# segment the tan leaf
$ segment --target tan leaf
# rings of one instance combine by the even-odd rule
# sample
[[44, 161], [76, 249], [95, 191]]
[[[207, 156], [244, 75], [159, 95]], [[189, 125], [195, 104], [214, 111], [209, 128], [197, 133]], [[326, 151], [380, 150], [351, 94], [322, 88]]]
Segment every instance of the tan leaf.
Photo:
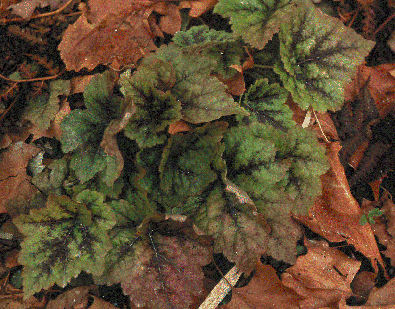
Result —
[[159, 26], [162, 31], [166, 33], [174, 35], [177, 31], [180, 31], [181, 25], [181, 16], [177, 6], [173, 4], [168, 4], [167, 7], [166, 14], [163, 16], [161, 16]]
[[60, 295], [55, 299], [49, 301], [46, 307], [48, 309], [56, 309], [63, 308], [67, 309], [80, 308], [86, 308], [88, 304], [88, 298], [90, 291], [94, 289], [94, 286], [82, 286], [75, 288], [65, 292]]
[[0, 154], [0, 213], [7, 212], [6, 207], [7, 204], [16, 200], [24, 202], [25, 201], [29, 201], [37, 190], [30, 182], [31, 177], [26, 174], [26, 168], [29, 160], [34, 156], [39, 153], [40, 149], [32, 145], [22, 142], [18, 142], [11, 145], [7, 150]]
[[381, 252], [386, 256], [391, 259], [391, 265], [395, 267], [395, 209], [393, 201], [390, 199], [389, 194], [384, 194], [380, 201], [373, 201], [373, 202], [365, 200], [363, 201], [361, 206], [363, 213], [368, 214], [368, 212], [374, 208], [378, 207], [384, 214], [384, 216], [378, 217], [373, 218], [375, 223], [371, 224], [374, 233], [377, 237], [379, 241], [382, 245], [386, 246], [386, 250]]
[[130, 66], [136, 64], [137, 60], [149, 52], [156, 49], [149, 26], [147, 19], [149, 15], [149, 6], [151, 2], [147, 0], [132, 1], [116, 0], [105, 1], [101, 0], [89, 0], [90, 11], [80, 16], [76, 22], [68, 27], [58, 48], [62, 59], [65, 62], [67, 70], [73, 70], [78, 71], [84, 68], [92, 71], [98, 64], [110, 64], [117, 70], [125, 66]]
[[[323, 188], [323, 192], [321, 196], [316, 199], [315, 203], [309, 212], [309, 216], [294, 216], [301, 222], [314, 231], [332, 242], [337, 242], [346, 241], [371, 260], [375, 260], [384, 265], [377, 246], [371, 227], [368, 225], [360, 225], [359, 221], [362, 215], [359, 205], [352, 195], [345, 175], [343, 167], [339, 160], [338, 153], [341, 148], [340, 144], [336, 142], [327, 145], [327, 156], [331, 167], [329, 171], [321, 177]], [[372, 263], [376, 270], [377, 270], [377, 263]]]
[[286, 270], [282, 277], [282, 283], [289, 288], [292, 289], [304, 299], [299, 302], [300, 308], [321, 308], [325, 306], [336, 306], [340, 300], [347, 298], [352, 294], [350, 284], [360, 267], [361, 262], [350, 258], [340, 251], [330, 247], [325, 241], [320, 242], [306, 241], [305, 244], [308, 250], [307, 254], [298, 257], [296, 264]]
[[390, 305], [394, 306], [395, 304], [395, 278], [393, 278], [382, 287], [380, 288], [373, 288], [370, 294], [367, 302], [366, 305]]
[[173, 135], [177, 133], [182, 132], [190, 131], [191, 129], [189, 125], [185, 122], [183, 120], [179, 120], [179, 121], [174, 122], [169, 125], [168, 132], [169, 134]]
[[198, 17], [214, 7], [218, 1], [219, 0], [198, 0], [196, 1], [182, 1], [180, 5], [180, 8], [191, 8], [190, 13], [189, 11], [189, 16], [194, 17]]
[[283, 285], [283, 284], [279, 279], [274, 268], [271, 266], [258, 263], [256, 269], [256, 271], [253, 278], [246, 287], [233, 289], [231, 302], [220, 308], [229, 309], [245, 309], [262, 308], [273, 309], [282, 308], [287, 309], [294, 308], [298, 308], [298, 302], [301, 298], [295, 292]]

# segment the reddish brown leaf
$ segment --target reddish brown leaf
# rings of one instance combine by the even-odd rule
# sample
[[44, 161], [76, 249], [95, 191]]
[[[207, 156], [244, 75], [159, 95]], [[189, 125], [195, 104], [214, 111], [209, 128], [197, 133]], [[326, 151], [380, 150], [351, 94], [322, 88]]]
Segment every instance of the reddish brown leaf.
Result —
[[110, 64], [116, 69], [128, 65], [133, 65], [142, 57], [149, 52], [156, 49], [149, 26], [147, 19], [149, 15], [149, 6], [151, 2], [147, 0], [132, 1], [120, 0], [102, 1], [104, 0], [89, 0], [90, 11], [86, 14], [80, 16], [78, 20], [65, 31], [62, 41], [58, 47], [61, 56], [66, 65], [67, 70], [73, 70], [78, 71], [84, 68], [92, 71], [98, 64]]
[[[318, 138], [322, 141], [332, 140], [333, 141], [338, 141], [339, 137], [335, 126], [329, 114], [325, 113], [314, 112], [310, 117], [309, 124], [308, 122], [308, 127], [311, 127], [316, 133]], [[302, 125], [305, 120], [306, 116], [310, 111], [305, 111], [300, 108], [295, 102], [293, 102], [292, 98], [288, 98], [287, 104], [293, 112], [293, 119], [297, 124]]]
[[103, 136], [102, 140], [100, 145], [106, 153], [111, 156], [115, 157], [117, 164], [117, 176], [115, 179], [119, 177], [122, 171], [124, 165], [124, 161], [121, 152], [120, 152], [116, 138], [116, 134], [120, 132], [127, 125], [129, 120], [135, 112], [135, 106], [133, 106], [126, 110], [125, 110], [121, 119], [113, 119], [105, 130]]
[[271, 266], [258, 263], [256, 269], [256, 271], [253, 278], [246, 287], [233, 289], [231, 302], [220, 308], [229, 309], [245, 309], [262, 308], [273, 309], [282, 308], [287, 309], [294, 308], [298, 308], [297, 303], [301, 298], [292, 290], [283, 285], [283, 284], [279, 279], [274, 268]]
[[189, 11], [189, 16], [194, 17], [198, 17], [214, 7], [218, 1], [219, 0], [198, 0], [196, 1], [182, 1], [180, 5], [180, 8], [191, 8], [190, 13]]
[[[309, 216], [300, 216], [296, 218], [315, 232], [321, 235], [332, 242], [340, 242], [345, 240], [370, 259], [378, 261], [384, 266], [373, 233], [369, 225], [360, 225], [359, 222], [362, 213], [357, 202], [351, 194], [343, 168], [338, 157], [338, 153], [341, 148], [338, 142], [327, 145], [327, 155], [331, 168], [328, 172], [321, 177], [323, 188], [323, 194], [317, 198], [315, 203], [309, 212]], [[372, 265], [377, 269], [376, 262]]]
[[170, 124], [169, 126], [168, 133], [172, 135], [177, 134], [175, 133], [190, 131], [191, 129], [189, 125], [185, 122], [182, 120], [180, 120]]
[[156, 7], [160, 5], [165, 7], [164, 11], [160, 19], [159, 26], [162, 31], [166, 33], [174, 35], [176, 32], [180, 30], [181, 26], [181, 16], [177, 6], [173, 4], [167, 4], [167, 6], [164, 2], [160, 2], [154, 6], [154, 10], [157, 12]]
[[383, 118], [389, 113], [394, 111], [395, 93], [395, 78], [391, 73], [395, 68], [395, 64], [383, 64], [375, 67], [368, 67], [362, 64], [358, 69], [357, 74], [353, 81], [346, 87], [344, 93], [346, 101], [352, 101], [357, 97], [363, 87], [367, 82], [369, 91], [377, 107], [381, 118]]
[[321, 308], [325, 306], [335, 306], [343, 299], [349, 297], [352, 293], [350, 285], [360, 266], [361, 262], [352, 259], [348, 257], [343, 253], [333, 248], [330, 248], [326, 242], [317, 242], [307, 241], [305, 244], [308, 250], [307, 254], [298, 257], [296, 264], [286, 270], [282, 277], [282, 283], [289, 288], [292, 289], [304, 299], [299, 302], [300, 308]]
[[30, 182], [31, 177], [26, 174], [26, 168], [29, 160], [34, 156], [39, 153], [40, 149], [32, 145], [20, 142], [11, 145], [7, 150], [0, 154], [0, 213], [7, 212], [6, 205], [17, 200], [22, 202], [30, 200], [37, 190]]
[[94, 286], [82, 286], [75, 288], [65, 292], [57, 297], [56, 299], [49, 301], [46, 307], [48, 309], [71, 308], [85, 308], [88, 304], [89, 299], [88, 299], [90, 291], [96, 287]]
[[370, 294], [367, 302], [366, 305], [377, 305], [381, 306], [384, 305], [388, 305], [392, 306], [389, 308], [394, 308], [395, 300], [395, 278], [392, 278], [387, 284], [380, 288], [373, 288]]
[[372, 288], [375, 286], [375, 282], [376, 274], [375, 274], [371, 272], [363, 271], [359, 273], [355, 275], [355, 277], [351, 284], [351, 286], [353, 293], [359, 296], [365, 297], [366, 298], [369, 294]]

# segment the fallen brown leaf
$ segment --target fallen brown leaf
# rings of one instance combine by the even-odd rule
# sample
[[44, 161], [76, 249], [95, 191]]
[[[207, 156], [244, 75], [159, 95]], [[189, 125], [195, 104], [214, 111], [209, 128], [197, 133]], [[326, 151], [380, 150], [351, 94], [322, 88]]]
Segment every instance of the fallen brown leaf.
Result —
[[289, 288], [295, 291], [299, 296], [303, 298], [299, 303], [299, 308], [321, 308], [325, 306], [336, 306], [343, 299], [349, 297], [352, 293], [350, 285], [355, 275], [360, 267], [361, 262], [355, 260], [348, 257], [343, 253], [334, 248], [330, 248], [326, 242], [322, 241], [320, 242], [306, 241], [305, 244], [308, 250], [307, 254], [298, 257], [296, 264], [286, 270], [282, 275], [282, 283]]
[[221, 307], [225, 309], [241, 309], [264, 308], [271, 309], [283, 308], [285, 309], [298, 308], [298, 301], [302, 299], [293, 291], [284, 285], [279, 279], [273, 267], [268, 265], [264, 265], [257, 263], [256, 271], [253, 278], [246, 287], [233, 289], [231, 302]]
[[[317, 198], [314, 205], [311, 208], [308, 216], [295, 216], [300, 222], [304, 224], [312, 230], [332, 242], [339, 242], [346, 241], [371, 260], [374, 260], [384, 265], [377, 246], [371, 227], [367, 224], [362, 226], [359, 222], [362, 215], [359, 205], [351, 193], [343, 167], [339, 160], [338, 153], [341, 148], [340, 144], [336, 142], [327, 145], [327, 157], [331, 167], [329, 171], [321, 177], [322, 185], [323, 186], [322, 195]], [[374, 268], [378, 269], [376, 263], [372, 263]]]
[[26, 174], [26, 168], [29, 160], [34, 156], [40, 152], [40, 149], [32, 145], [22, 142], [18, 142], [11, 145], [7, 150], [0, 154], [0, 213], [7, 212], [6, 207], [8, 203], [17, 201], [22, 202], [30, 200], [37, 190], [30, 182], [31, 177]]

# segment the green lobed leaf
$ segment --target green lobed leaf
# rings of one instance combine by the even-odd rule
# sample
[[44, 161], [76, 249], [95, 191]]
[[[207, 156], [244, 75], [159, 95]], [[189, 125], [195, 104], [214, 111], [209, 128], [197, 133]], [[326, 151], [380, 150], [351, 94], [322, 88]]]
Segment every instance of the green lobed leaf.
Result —
[[31, 181], [38, 188], [43, 192], [47, 194], [54, 193], [61, 194], [61, 189], [63, 182], [67, 175], [68, 170], [67, 165], [67, 161], [64, 159], [58, 159], [60, 160], [55, 160], [48, 165], [42, 172], [34, 176]]
[[279, 74], [285, 88], [290, 91], [294, 100], [302, 109], [307, 110], [311, 105], [316, 111], [324, 112], [328, 110], [335, 111], [340, 109], [344, 100], [344, 85], [350, 82], [355, 73], [357, 66], [361, 64], [374, 46], [374, 42], [366, 40], [352, 29], [348, 28], [339, 20], [324, 14], [308, 1], [301, 4], [289, 22], [283, 23], [279, 34], [281, 62], [276, 63], [275, 72]]
[[164, 143], [167, 138], [166, 130], [171, 123], [181, 119], [181, 104], [167, 89], [171, 87], [173, 78], [171, 65], [159, 60], [139, 67], [139, 69], [131, 76], [129, 70], [121, 75], [120, 82], [122, 86], [121, 90], [126, 98], [127, 102], [132, 102], [136, 108], [136, 110], [128, 124], [124, 130], [125, 135], [129, 138], [135, 140], [141, 148], [153, 146]]
[[192, 57], [204, 57], [209, 58], [216, 64], [212, 69], [214, 73], [220, 74], [225, 78], [231, 78], [237, 71], [229, 66], [234, 65], [239, 65], [241, 64], [240, 60], [243, 54], [243, 50], [241, 42], [235, 38], [232, 34], [224, 31], [219, 31], [212, 29], [205, 25], [191, 27], [188, 31], [180, 31], [176, 33], [172, 39], [177, 46], [181, 47], [184, 52], [190, 53]]
[[205, 203], [201, 208], [199, 212], [193, 219], [196, 225], [204, 232], [214, 238], [214, 252], [218, 253], [222, 252], [230, 261], [234, 262], [239, 269], [244, 272], [249, 273], [255, 268], [256, 263], [265, 251], [268, 238], [268, 231], [264, 223], [259, 217], [259, 215], [254, 214], [253, 210], [239, 199], [225, 192], [218, 184], [210, 193]]
[[245, 42], [250, 43], [254, 48], [262, 49], [274, 34], [278, 32], [280, 26], [285, 20], [289, 20], [294, 8], [292, 0], [220, 0], [214, 9], [214, 13], [220, 14], [224, 17], [230, 18], [230, 22], [232, 26], [232, 31], [237, 35], [241, 36]]
[[58, 96], [63, 95], [67, 96], [70, 92], [70, 81], [66, 80], [55, 80], [50, 83], [49, 88], [49, 95], [42, 95], [34, 97], [30, 99], [26, 108], [24, 111], [23, 116], [24, 118], [29, 120], [41, 130], [47, 130], [59, 109], [59, 100]]
[[84, 92], [84, 102], [86, 106], [86, 110], [74, 110], [64, 118], [61, 124], [62, 134], [61, 138], [62, 150], [67, 153], [73, 151], [70, 167], [81, 182], [85, 182], [93, 178], [97, 173], [101, 172], [102, 179], [110, 187], [119, 176], [119, 167], [115, 157], [107, 155], [100, 146], [106, 127], [110, 124], [111, 120], [120, 116], [120, 102], [119, 98], [111, 96], [114, 80], [113, 73], [107, 71], [102, 74], [93, 77], [90, 83], [86, 88]]
[[[152, 56], [158, 59], [172, 64], [175, 76], [175, 81], [170, 90], [172, 95], [181, 102], [182, 110], [182, 119], [195, 124], [212, 121], [226, 115], [239, 114], [248, 115], [248, 112], [236, 103], [231, 96], [226, 93], [226, 86], [215, 77], [209, 75], [216, 63], [211, 59], [206, 57], [194, 57], [192, 62], [190, 54], [184, 52], [174, 44], [170, 44], [161, 48]], [[142, 64], [153, 61], [151, 57], [146, 57]]]
[[85, 190], [78, 195], [75, 202], [66, 196], [49, 195], [45, 208], [31, 210], [29, 215], [22, 215], [14, 219], [14, 223], [26, 237], [21, 244], [21, 250], [18, 261], [24, 266], [23, 275], [24, 297], [27, 298], [37, 292], [54, 284], [64, 287], [68, 282], [82, 271], [98, 275], [104, 271], [104, 258], [111, 246], [107, 232], [115, 223], [111, 208], [103, 202], [103, 195], [94, 191]]
[[212, 183], [217, 179], [217, 171], [213, 169], [212, 163], [220, 159], [223, 151], [223, 148], [220, 142], [227, 127], [225, 123], [217, 122], [202, 127], [186, 133], [179, 133], [172, 136], [164, 150], [159, 168], [160, 176], [160, 187], [164, 194], [171, 198], [169, 203], [167, 203], [170, 208], [174, 207], [180, 203], [182, 203], [189, 197], [198, 195]]
[[254, 84], [250, 86], [244, 97], [242, 106], [243, 105], [247, 107], [245, 108], [251, 112], [251, 119], [255, 119], [261, 123], [270, 124], [276, 128], [284, 130], [287, 128], [293, 127], [296, 125], [292, 118], [293, 114], [290, 108], [285, 104], [288, 96], [288, 92], [278, 84], [269, 84], [268, 79], [257, 79]]
[[293, 202], [293, 211], [297, 213], [306, 213], [308, 209], [313, 203], [315, 198], [321, 191], [320, 177], [328, 168], [324, 150], [318, 143], [316, 137], [310, 132], [299, 127], [290, 128], [286, 133], [272, 127], [252, 120], [248, 123], [231, 128], [224, 137], [225, 149], [224, 156], [228, 169], [228, 178], [245, 191], [255, 200], [264, 200], [269, 203], [290, 198]]

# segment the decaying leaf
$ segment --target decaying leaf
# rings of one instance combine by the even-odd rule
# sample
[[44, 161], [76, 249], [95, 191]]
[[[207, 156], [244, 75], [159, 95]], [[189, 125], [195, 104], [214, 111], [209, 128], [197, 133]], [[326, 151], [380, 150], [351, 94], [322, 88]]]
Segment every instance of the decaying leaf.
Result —
[[361, 262], [350, 258], [340, 251], [334, 248], [330, 248], [326, 242], [316, 242], [309, 241], [305, 243], [308, 251], [306, 255], [299, 256], [295, 265], [288, 269], [283, 273], [281, 278], [283, 284], [297, 293], [303, 299], [299, 302], [299, 306], [303, 308], [321, 308], [327, 306], [336, 306], [340, 301], [345, 299], [352, 294], [350, 285], [355, 275], [360, 268]]
[[276, 309], [278, 308], [293, 309], [299, 308], [297, 303], [300, 301], [301, 297], [291, 289], [285, 286], [279, 279], [273, 267], [268, 265], [263, 265], [259, 262], [256, 267], [256, 271], [253, 278], [246, 287], [233, 289], [231, 302], [222, 307], [225, 309], [238, 309], [243, 308], [247, 309], [254, 308], [261, 308]]
[[129, 65], [135, 65], [139, 59], [151, 51], [156, 49], [147, 21], [145, 14], [151, 4], [151, 1], [142, 0], [126, 2], [122, 0], [100, 1], [102, 0], [89, 0], [90, 11], [80, 16], [78, 20], [65, 31], [62, 41], [58, 47], [62, 59], [65, 63], [68, 70], [80, 71], [83, 67], [92, 70], [99, 64], [109, 64], [116, 69]]
[[[297, 219], [315, 232], [323, 236], [331, 242], [339, 242], [346, 241], [370, 259], [383, 264], [371, 227], [368, 225], [361, 226], [359, 222], [362, 214], [359, 205], [350, 192], [346, 177], [344, 173], [344, 169], [339, 160], [338, 155], [340, 148], [339, 143], [331, 143], [328, 147], [328, 151], [327, 155], [331, 168], [327, 173], [322, 176], [323, 194], [317, 198], [314, 205], [309, 212], [309, 216], [297, 216]], [[376, 263], [372, 263], [376, 270], [377, 268]]]

